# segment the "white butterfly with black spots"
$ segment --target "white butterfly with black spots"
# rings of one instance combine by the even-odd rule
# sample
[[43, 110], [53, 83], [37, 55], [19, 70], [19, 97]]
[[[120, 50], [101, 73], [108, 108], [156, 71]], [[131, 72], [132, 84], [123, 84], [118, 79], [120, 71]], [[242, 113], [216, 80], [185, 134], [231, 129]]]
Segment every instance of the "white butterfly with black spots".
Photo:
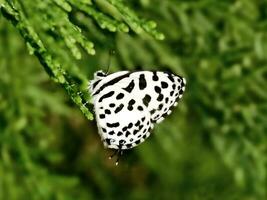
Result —
[[93, 102], [95, 110], [97, 124], [100, 135], [105, 147], [118, 150], [119, 151], [132, 148], [140, 144], [148, 138], [154, 126], [154, 123], [159, 123], [163, 120], [165, 116], [171, 114], [171, 108], [177, 105], [177, 101], [181, 98], [185, 89], [186, 79], [168, 72], [150, 71], [135, 71], [137, 72], [121, 71], [107, 75], [102, 71], [97, 71], [94, 75], [94, 79], [90, 81], [89, 88], [91, 94], [93, 98]]

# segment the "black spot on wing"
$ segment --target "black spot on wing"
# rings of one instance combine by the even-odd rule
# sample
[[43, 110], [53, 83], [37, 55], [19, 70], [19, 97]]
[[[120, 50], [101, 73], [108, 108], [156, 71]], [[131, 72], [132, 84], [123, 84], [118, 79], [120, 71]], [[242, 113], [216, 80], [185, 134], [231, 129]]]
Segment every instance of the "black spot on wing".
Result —
[[157, 75], [157, 72], [154, 71], [153, 73], [152, 80], [154, 81], [158, 81], [159, 79]]
[[161, 88], [157, 86], [155, 86], [154, 89], [156, 93], [161, 93]]
[[162, 101], [164, 97], [162, 94], [159, 94], [158, 98], [157, 96], [157, 101]]
[[140, 125], [140, 121], [137, 121], [135, 124], [135, 126], [139, 126]]
[[161, 83], [161, 87], [164, 89], [168, 87], [168, 84], [166, 82], [162, 81]]
[[119, 131], [117, 134], [117, 136], [119, 136], [123, 135], [123, 133]]
[[111, 111], [108, 109], [106, 109], [105, 112], [105, 114], [111, 114]]
[[137, 108], [139, 111], [143, 111], [143, 107], [142, 106], [138, 106]]
[[116, 133], [113, 131], [108, 132], [109, 135], [114, 135]]
[[118, 127], [120, 125], [119, 122], [115, 122], [117, 123], [107, 123], [107, 126], [111, 128], [116, 127]]
[[125, 90], [130, 93], [133, 89], [135, 85], [133, 79], [126, 88], [122, 88]]
[[116, 97], [117, 100], [121, 99], [125, 96], [124, 95], [123, 93], [119, 93]]
[[167, 96], [165, 99], [165, 103], [168, 103], [169, 99]]
[[151, 116], [152, 115], [156, 112], [156, 109], [152, 109], [150, 112]]
[[131, 99], [128, 104], [129, 105], [134, 105], [136, 101], [133, 99]]
[[124, 105], [122, 104], [120, 104], [115, 110], [114, 112], [117, 113], [121, 111], [123, 109]]
[[133, 124], [131, 123], [129, 123], [128, 126], [129, 129], [133, 127]]
[[139, 86], [140, 90], [142, 90], [146, 88], [147, 84], [144, 74], [141, 74], [139, 78]]
[[147, 94], [146, 96], [145, 94], [145, 96], [142, 101], [143, 101], [143, 104], [147, 107], [151, 100], [151, 96]]
[[130, 111], [134, 110], [133, 109], [133, 105], [135, 104], [135, 100], [133, 99], [131, 99], [128, 103], [128, 107], [126, 108]]
[[111, 97], [114, 93], [114, 91], [110, 91], [112, 92], [109, 92], [105, 94], [101, 97], [100, 96], [99, 102], [102, 102], [103, 100], [103, 99]]
[[140, 131], [136, 129], [135, 129], [133, 132], [134, 136], [135, 135]]

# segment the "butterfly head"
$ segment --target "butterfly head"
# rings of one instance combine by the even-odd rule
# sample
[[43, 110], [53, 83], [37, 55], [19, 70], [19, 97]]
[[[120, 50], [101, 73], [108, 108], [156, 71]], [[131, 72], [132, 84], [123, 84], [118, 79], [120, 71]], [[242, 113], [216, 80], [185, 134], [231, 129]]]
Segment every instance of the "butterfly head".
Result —
[[101, 70], [100, 70], [94, 73], [94, 80], [100, 80], [107, 76], [107, 74]]

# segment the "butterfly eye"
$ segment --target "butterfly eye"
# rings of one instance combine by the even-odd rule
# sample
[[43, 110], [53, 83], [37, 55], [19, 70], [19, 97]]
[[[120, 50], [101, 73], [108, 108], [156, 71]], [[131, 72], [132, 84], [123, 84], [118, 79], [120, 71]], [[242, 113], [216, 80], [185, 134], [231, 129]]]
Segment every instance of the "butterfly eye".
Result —
[[106, 76], [107, 75], [103, 72], [97, 72], [96, 75], [102, 77]]
[[101, 78], [106, 77], [106, 75], [103, 71], [99, 71], [95, 73], [95, 78], [99, 78], [97, 79]]

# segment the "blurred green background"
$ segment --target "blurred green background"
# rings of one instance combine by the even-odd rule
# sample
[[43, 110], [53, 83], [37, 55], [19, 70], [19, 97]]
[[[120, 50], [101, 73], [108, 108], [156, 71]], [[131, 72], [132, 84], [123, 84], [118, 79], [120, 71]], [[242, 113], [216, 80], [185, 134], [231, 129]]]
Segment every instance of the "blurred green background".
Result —
[[[267, 74], [267, 0], [227, 0], [223, 1], [211, 0], [133, 0], [124, 2], [136, 15], [157, 22], [157, 30], [165, 34], [165, 41], [160, 33], [154, 31], [140, 32], [138, 28], [144, 22], [140, 19], [133, 22], [133, 18], [128, 17], [126, 7], [119, 7], [115, 0], [108, 0], [118, 10], [102, 1], [92, 1], [90, 15], [86, 16], [86, 11], [80, 11], [78, 3], [73, 0], [59, 0], [39, 1], [23, 0], [25, 1], [11, 1], [30, 23], [24, 26], [32, 27], [39, 36], [51, 55], [72, 77], [86, 77], [84, 89], [96, 70], [107, 68], [109, 50], [115, 49], [116, 53], [112, 58], [110, 71], [129, 70], [170, 70], [187, 78], [187, 88], [182, 100], [170, 116], [157, 126], [148, 140], [136, 148], [126, 152], [117, 167], [108, 157], [112, 152], [104, 149], [97, 132], [96, 121], [89, 121], [72, 101], [65, 88], [52, 81], [35, 55], [31, 55], [35, 51], [27, 34], [19, 34], [20, 26], [13, 26], [9, 17], [0, 14], [0, 200], [53, 200], [122, 199], [227, 200], [263, 200], [267, 199]], [[69, 24], [74, 24], [80, 28], [84, 37], [83, 40], [89, 42], [87, 51], [73, 45], [72, 38], [79, 40], [78, 36], [67, 29]], [[125, 26], [103, 19], [96, 12], [105, 14], [115, 21], [126, 21]], [[90, 46], [90, 41], [94, 44], [94, 49]]]

